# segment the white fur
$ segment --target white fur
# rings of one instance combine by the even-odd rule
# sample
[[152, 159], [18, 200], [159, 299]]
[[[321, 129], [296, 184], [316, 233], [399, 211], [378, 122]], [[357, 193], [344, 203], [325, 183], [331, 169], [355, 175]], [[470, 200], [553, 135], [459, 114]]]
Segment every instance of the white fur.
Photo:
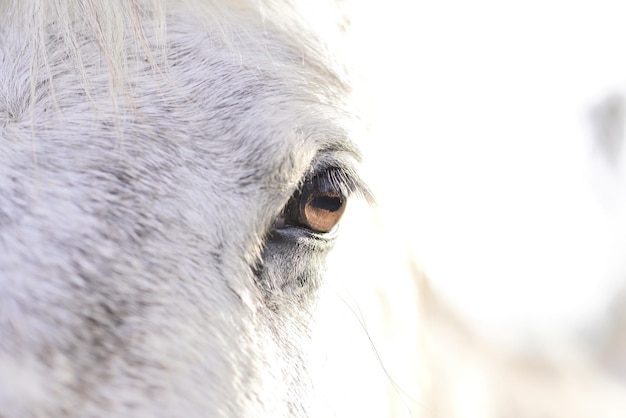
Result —
[[350, 142], [352, 118], [345, 72], [331, 54], [328, 41], [341, 33], [341, 25], [309, 23], [307, 13], [331, 6], [315, 2], [300, 9], [290, 2], [34, 1], [0, 1], [0, 336], [0, 408], [2, 417], [51, 416], [308, 416], [310, 391], [306, 349], [310, 311], [327, 247], [297, 231], [286, 231], [283, 243], [267, 242], [274, 221], [303, 178], [325, 165], [340, 166], [353, 175], [352, 163], [358, 156]]
[[[353, 142], [362, 134], [355, 98], [363, 101], [343, 58], [364, 53], [351, 50], [345, 36], [350, 27], [346, 2], [325, 0], [178, 0], [0, 0], [0, 417], [176, 417], [383, 416], [465, 418], [514, 416], [622, 417], [624, 390], [583, 362], [564, 359], [542, 363], [480, 342], [431, 291], [425, 281], [409, 271], [395, 235], [379, 234], [380, 220], [347, 213], [341, 231], [355, 240], [343, 241], [331, 255], [329, 277], [323, 277], [325, 261], [335, 238], [315, 238], [298, 228], [274, 231], [275, 220], [304, 179], [328, 167], [341, 167], [346, 191], [362, 188], [353, 164], [360, 158]], [[384, 126], [376, 149], [389, 148], [389, 131]], [[365, 312], [350, 300], [353, 295], [371, 304]], [[315, 357], [313, 347], [336, 355]], [[360, 26], [368, 31], [377, 26], [369, 20]]]

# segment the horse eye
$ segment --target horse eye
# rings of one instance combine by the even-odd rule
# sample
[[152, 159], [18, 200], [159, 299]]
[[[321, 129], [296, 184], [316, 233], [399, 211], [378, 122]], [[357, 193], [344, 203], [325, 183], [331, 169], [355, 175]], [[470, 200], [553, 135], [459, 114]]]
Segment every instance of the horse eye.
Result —
[[315, 178], [306, 182], [302, 189], [295, 193], [275, 223], [275, 228], [279, 229], [289, 226], [297, 226], [304, 227], [318, 233], [326, 233], [332, 230], [338, 223], [346, 207], [346, 199], [341, 192], [334, 190], [320, 178]]
[[338, 223], [345, 209], [345, 199], [341, 196], [335, 193], [310, 191], [301, 195], [300, 200], [299, 220], [301, 224], [306, 226], [316, 232], [328, 232], [334, 228]]

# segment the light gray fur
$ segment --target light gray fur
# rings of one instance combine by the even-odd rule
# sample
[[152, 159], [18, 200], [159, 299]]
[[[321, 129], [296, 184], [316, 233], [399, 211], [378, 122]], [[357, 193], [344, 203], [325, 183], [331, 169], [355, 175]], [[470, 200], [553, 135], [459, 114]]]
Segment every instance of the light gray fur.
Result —
[[273, 222], [303, 178], [318, 166], [343, 165], [349, 172], [356, 154], [350, 142], [349, 91], [341, 67], [331, 57], [322, 33], [317, 33], [290, 2], [101, 2], [0, 0], [0, 414], [2, 418], [148, 416], [174, 417], [307, 416], [311, 386], [306, 371], [307, 320], [331, 239], [315, 238], [296, 228], [271, 234]]

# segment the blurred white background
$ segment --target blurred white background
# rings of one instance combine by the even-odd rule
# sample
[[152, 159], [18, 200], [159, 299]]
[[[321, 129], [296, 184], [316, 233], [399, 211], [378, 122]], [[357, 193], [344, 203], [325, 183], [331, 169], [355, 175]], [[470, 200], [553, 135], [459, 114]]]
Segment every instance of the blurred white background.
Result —
[[353, 52], [371, 72], [368, 82], [377, 90], [374, 104], [379, 139], [365, 154], [384, 217], [407, 243], [438, 290], [466, 318], [472, 321], [481, 332], [509, 341], [566, 337], [599, 328], [615, 295], [626, 279], [626, 178], [620, 145], [624, 110], [621, 95], [626, 89], [626, 2], [597, 0], [573, 1], [536, 0], [520, 1], [487, 1], [440, 0], [407, 2], [391, 1], [383, 10], [364, 6], [353, 20], [369, 43], [366, 49]]

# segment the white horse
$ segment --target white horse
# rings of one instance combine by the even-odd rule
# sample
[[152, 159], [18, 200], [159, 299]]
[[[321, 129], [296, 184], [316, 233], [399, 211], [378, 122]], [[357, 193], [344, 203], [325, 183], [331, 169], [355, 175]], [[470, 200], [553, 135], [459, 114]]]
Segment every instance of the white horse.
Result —
[[[540, 363], [481, 342], [428, 289], [426, 282], [411, 278], [389, 237], [376, 246], [360, 218], [345, 219], [343, 232], [355, 235], [344, 279], [375, 289], [370, 298], [380, 309], [377, 315], [363, 314], [366, 332], [357, 327], [360, 343], [340, 325], [344, 318], [317, 306], [326, 257], [332, 258], [338, 223], [351, 195], [371, 195], [355, 170], [360, 156], [354, 141], [361, 133], [352, 76], [344, 63], [350, 24], [344, 1], [318, 0], [104, 0], [0, 0], [0, 417], [142, 417], [327, 416], [330, 412], [319, 399], [347, 400], [340, 411], [349, 416], [371, 414], [437, 418], [534, 417], [622, 417], [624, 391], [583, 363], [575, 367], [563, 360]], [[330, 329], [330, 340], [344, 357], [324, 359], [334, 375], [321, 379], [310, 341], [320, 323]], [[368, 352], [384, 384], [371, 383], [375, 376], [353, 349], [359, 345]], [[388, 259], [377, 267], [361, 261]]]
[[346, 22], [321, 20], [335, 6], [316, 1], [301, 5], [288, 1], [109, 1], [21, 0], [0, 2], [0, 392], [1, 417], [108, 416], [308, 416], [311, 404], [306, 351], [311, 306], [320, 282], [324, 257], [333, 245], [339, 219], [351, 194], [369, 194], [353, 166], [360, 156], [352, 140], [354, 119], [347, 73], [329, 46], [340, 37]]

